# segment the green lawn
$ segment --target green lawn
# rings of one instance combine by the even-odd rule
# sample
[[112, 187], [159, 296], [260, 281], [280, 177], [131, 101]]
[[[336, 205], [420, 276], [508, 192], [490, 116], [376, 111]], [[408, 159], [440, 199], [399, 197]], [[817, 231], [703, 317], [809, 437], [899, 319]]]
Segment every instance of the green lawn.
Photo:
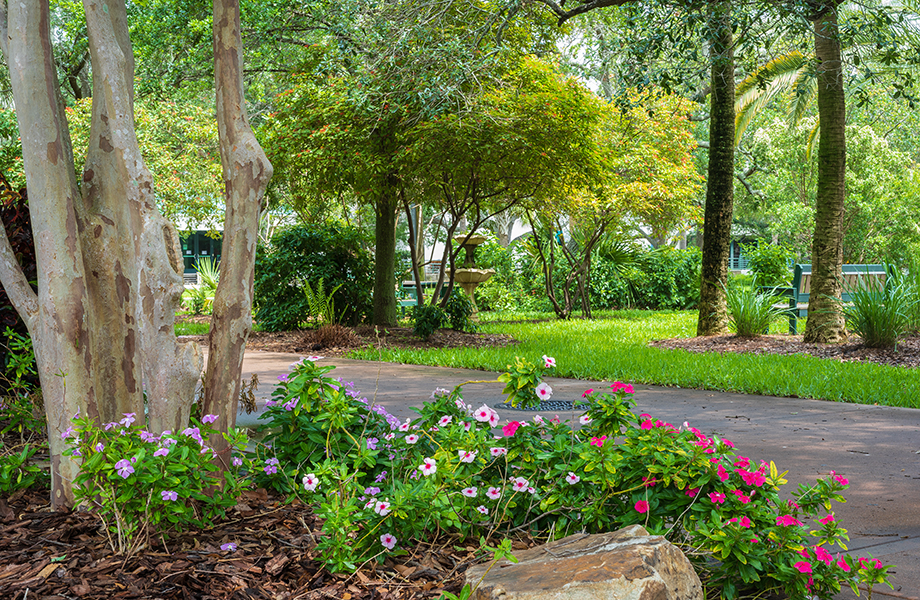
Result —
[[[437, 349], [421, 351], [381, 350], [358, 350], [349, 355], [354, 358], [501, 371], [518, 355], [537, 361], [544, 353], [557, 359], [557, 375], [570, 378], [612, 381], [617, 380], [658, 385], [733, 391], [756, 394], [824, 399], [867, 404], [920, 408], [920, 372], [914, 369], [824, 360], [808, 356], [736, 355], [712, 355], [654, 349], [646, 346], [648, 340], [694, 336], [697, 317], [695, 312], [618, 311], [601, 313], [592, 321], [568, 321], [546, 320], [534, 323], [525, 321], [550, 316], [533, 314], [511, 316], [483, 314], [481, 328], [485, 333], [507, 333], [522, 341], [515, 347], [480, 349]], [[787, 325], [784, 321], [775, 325], [771, 332], [781, 333]]]

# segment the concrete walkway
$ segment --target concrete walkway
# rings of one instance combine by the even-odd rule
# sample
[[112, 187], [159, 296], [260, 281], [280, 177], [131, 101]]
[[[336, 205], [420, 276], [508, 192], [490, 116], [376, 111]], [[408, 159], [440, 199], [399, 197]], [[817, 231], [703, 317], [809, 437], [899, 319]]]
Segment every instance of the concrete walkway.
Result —
[[[850, 487], [845, 494], [848, 503], [833, 506], [836, 514], [850, 534], [850, 552], [862, 555], [870, 554], [888, 564], [898, 565], [892, 572], [893, 591], [886, 587], [873, 590], [876, 598], [920, 598], [920, 410], [726, 393], [701, 390], [635, 385], [636, 413], [647, 412], [654, 417], [677, 424], [686, 422], [708, 434], [717, 434], [734, 442], [739, 455], [775, 462], [780, 471], [788, 470], [786, 490], [794, 490], [799, 483], [813, 484], [816, 478], [833, 470], [849, 479]], [[324, 359], [318, 363], [337, 365], [331, 375], [354, 382], [357, 389], [401, 419], [418, 416], [408, 409], [422, 404], [437, 386], [450, 389], [469, 380], [494, 380], [498, 373], [457, 369], [337, 359]], [[245, 378], [255, 371], [261, 383], [258, 395], [261, 401], [268, 399], [279, 375], [285, 373], [298, 355], [262, 352], [246, 352], [243, 368]], [[503, 402], [502, 384], [470, 384], [464, 388], [464, 399], [475, 406]], [[550, 378], [554, 399], [578, 399], [584, 390], [611, 383]], [[499, 410], [503, 422], [538, 413]], [[255, 423], [252, 415], [240, 415], [239, 424]], [[848, 590], [838, 598], [854, 598]], [[560, 414], [571, 419], [573, 414]]]

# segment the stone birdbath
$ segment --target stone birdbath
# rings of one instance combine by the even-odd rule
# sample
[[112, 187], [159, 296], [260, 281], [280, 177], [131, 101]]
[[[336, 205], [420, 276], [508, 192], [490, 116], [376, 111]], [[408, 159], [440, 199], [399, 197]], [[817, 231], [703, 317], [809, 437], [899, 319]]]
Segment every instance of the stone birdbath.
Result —
[[453, 279], [466, 293], [472, 302], [474, 314], [479, 311], [475, 303], [474, 292], [477, 286], [486, 281], [496, 272], [492, 269], [479, 269], [475, 267], [475, 248], [486, 240], [485, 236], [479, 235], [473, 235], [464, 243], [466, 235], [459, 235], [452, 239], [465, 250], [464, 267], [454, 270]]

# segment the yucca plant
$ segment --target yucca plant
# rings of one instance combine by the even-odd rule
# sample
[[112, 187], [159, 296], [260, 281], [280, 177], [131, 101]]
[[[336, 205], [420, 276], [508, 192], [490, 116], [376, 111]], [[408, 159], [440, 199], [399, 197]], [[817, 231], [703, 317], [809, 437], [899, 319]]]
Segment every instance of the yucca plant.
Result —
[[212, 257], [200, 257], [196, 260], [195, 268], [198, 273], [199, 284], [195, 287], [189, 289], [185, 293], [190, 310], [195, 314], [209, 314], [219, 279], [219, 263]]
[[876, 278], [867, 278], [860, 283], [845, 286], [845, 290], [849, 295], [852, 302], [843, 307], [848, 329], [861, 337], [867, 347], [877, 348], [896, 347], [898, 343], [910, 329], [913, 310], [917, 303], [916, 290], [912, 282], [906, 277], [897, 274], [889, 278], [887, 285], [883, 284]]
[[344, 284], [339, 284], [327, 293], [325, 292], [323, 278], [319, 278], [314, 289], [307, 280], [303, 281], [303, 287], [307, 302], [311, 321], [318, 326], [337, 323], [336, 314], [335, 316], [333, 295]]
[[767, 333], [771, 324], [781, 317], [785, 316], [787, 309], [785, 305], [783, 296], [766, 293], [758, 291], [756, 276], [750, 286], [745, 285], [725, 287], [726, 299], [730, 326], [739, 337], [751, 337]]

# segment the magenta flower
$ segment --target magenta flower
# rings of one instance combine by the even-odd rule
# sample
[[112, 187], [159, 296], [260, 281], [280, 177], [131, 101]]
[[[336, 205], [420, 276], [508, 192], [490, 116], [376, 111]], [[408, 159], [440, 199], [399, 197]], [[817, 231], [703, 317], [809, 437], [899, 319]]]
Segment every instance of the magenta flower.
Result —
[[611, 385], [613, 393], [618, 393], [616, 392], [622, 391], [625, 393], [630, 394], [634, 393], [631, 384], [624, 384], [618, 381]]
[[726, 499], [726, 495], [722, 493], [717, 492], [713, 492], [708, 495], [711, 501], [717, 504], [723, 504]]
[[502, 432], [505, 437], [512, 437], [516, 432], [521, 425], [521, 423], [517, 421], [511, 421], [502, 427]]
[[800, 527], [803, 523], [791, 515], [783, 515], [776, 518], [777, 525], [784, 526], [792, 526], [795, 525]]
[[692, 497], [695, 497], [699, 492], [701, 488], [687, 488], [685, 491], [685, 495]]
[[117, 471], [119, 475], [126, 479], [135, 471], [129, 460], [123, 459], [117, 462], [114, 466]]
[[593, 389], [589, 389], [584, 392], [583, 391], [582, 397], [585, 398], [590, 394], [594, 392], [594, 389], [592, 388]]
[[642, 513], [647, 513], [649, 510], [649, 503], [644, 500], [640, 500], [635, 503], [634, 507], [637, 512]]
[[805, 561], [801, 561], [794, 563], [794, 567], [802, 573], [812, 573], [812, 567], [810, 563]]
[[752, 525], [752, 521], [746, 516], [742, 516], [739, 522], [739, 525], [744, 528], [750, 528]]
[[818, 520], [820, 523], [824, 524], [828, 524], [834, 521], [835, 519], [833, 513], [827, 515], [823, 518]]
[[653, 428], [653, 424], [651, 419], [647, 419], [641, 422], [640, 429], [645, 430], [650, 430]]
[[476, 497], [477, 493], [477, 488], [475, 487], [467, 487], [469, 488], [464, 488], [461, 492], [464, 496], [469, 497]]
[[849, 572], [851, 571], [851, 567], [844, 558], [839, 558], [837, 562], [836, 561], [837, 566], [843, 570], [845, 572]]
[[723, 482], [727, 480], [730, 476], [726, 469], [719, 463], [717, 470], [717, 474], [719, 478]]
[[218, 415], [214, 414], [207, 414], [209, 415], [205, 415], [202, 419], [202, 422], [210, 424], [215, 422], [219, 419]]
[[380, 541], [383, 547], [388, 550], [392, 550], [395, 546], [397, 542], [397, 538], [389, 533], [385, 533], [380, 536]]
[[814, 549], [817, 560], [824, 562], [827, 566], [831, 564], [833, 560], [833, 556], [822, 546], [815, 546]]
[[605, 441], [607, 438], [606, 434], [605, 436], [599, 437], [592, 437], [591, 440], [590, 445], [595, 445], [599, 447], [599, 448], [603, 446]]
[[161, 497], [163, 501], [175, 501], [179, 498], [177, 492], [168, 490], [163, 490], [165, 491], [161, 491]]
[[575, 473], [570, 471], [564, 480], [571, 485], [577, 484], [580, 480], [580, 477], [576, 474]]

